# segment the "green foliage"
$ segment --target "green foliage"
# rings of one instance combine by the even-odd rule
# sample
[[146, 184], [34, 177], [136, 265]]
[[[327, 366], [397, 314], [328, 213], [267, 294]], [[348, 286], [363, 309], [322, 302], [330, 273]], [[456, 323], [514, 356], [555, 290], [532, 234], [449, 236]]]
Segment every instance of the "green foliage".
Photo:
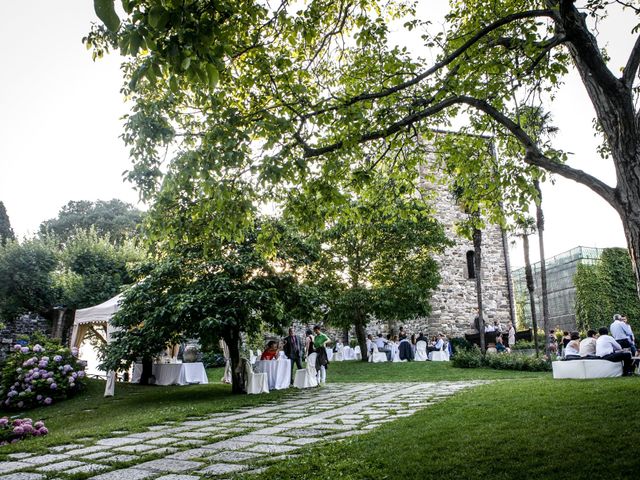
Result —
[[94, 229], [87, 231], [78, 231], [67, 241], [61, 254], [61, 261], [64, 269], [56, 275], [56, 281], [63, 293], [62, 303], [72, 308], [85, 308], [102, 302], [121, 292], [123, 285], [128, 285], [133, 282], [132, 269], [146, 259], [142, 250], [132, 241], [128, 240], [118, 245], [114, 245], [105, 237], [99, 236]]
[[118, 199], [113, 199], [108, 201], [99, 200], [95, 202], [87, 201], [71, 201], [61, 209], [56, 218], [44, 221], [40, 226], [40, 235], [54, 235], [62, 243], [66, 243], [81, 231], [87, 231], [93, 228], [98, 236], [109, 239], [111, 243], [122, 244], [127, 239], [133, 238], [136, 234], [137, 230], [143, 219], [142, 212]]
[[637, 296], [634, 276], [628, 251], [620, 248], [604, 249], [598, 262], [593, 265], [579, 265], [574, 280], [576, 287], [576, 316], [579, 329], [586, 330], [591, 328], [596, 329], [601, 326], [609, 326], [614, 313], [619, 313], [627, 316], [632, 327], [637, 332], [640, 328], [640, 301]]
[[231, 349], [237, 344], [241, 331], [250, 334], [257, 331], [265, 324], [277, 329], [289, 324], [296, 318], [304, 318], [308, 310], [304, 289], [300, 284], [301, 264], [281, 246], [277, 244], [277, 255], [269, 261], [259, 250], [258, 237], [265, 222], [260, 224], [240, 242], [223, 242], [217, 251], [211, 251], [204, 257], [201, 245], [180, 245], [159, 255], [155, 264], [143, 276], [139, 282], [125, 292], [123, 303], [113, 318], [113, 325], [120, 329], [114, 333], [114, 341], [105, 348], [104, 364], [107, 369], [119, 370], [139, 358], [151, 358], [168, 345], [177, 343], [186, 338], [198, 338], [206, 351], [223, 337]]
[[54, 244], [46, 239], [28, 239], [20, 243], [9, 241], [4, 246], [0, 245], [0, 315], [5, 319], [11, 319], [20, 314], [28, 312], [44, 312], [54, 305], [59, 296], [54, 284], [53, 273], [58, 264], [58, 253]]
[[457, 353], [463, 350], [468, 350], [472, 349], [474, 344], [468, 341], [463, 337], [454, 337], [449, 340], [454, 352], [457, 356]]
[[501, 370], [538, 371], [551, 371], [551, 364], [547, 361], [543, 359], [530, 356], [509, 354], [491, 354], [483, 355], [477, 347], [473, 348], [465, 351], [457, 352], [452, 359], [453, 366], [459, 368], [489, 368]]
[[15, 235], [11, 226], [10, 220], [3, 202], [0, 200], [0, 245], [5, 245], [7, 241], [11, 240], [15, 240]]
[[28, 409], [37, 406], [46, 406], [63, 399], [73, 396], [84, 388], [84, 367], [70, 350], [59, 343], [40, 334], [33, 337], [30, 344], [26, 346], [16, 345], [6, 361], [3, 365], [0, 378], [0, 407], [5, 410], [14, 409]]

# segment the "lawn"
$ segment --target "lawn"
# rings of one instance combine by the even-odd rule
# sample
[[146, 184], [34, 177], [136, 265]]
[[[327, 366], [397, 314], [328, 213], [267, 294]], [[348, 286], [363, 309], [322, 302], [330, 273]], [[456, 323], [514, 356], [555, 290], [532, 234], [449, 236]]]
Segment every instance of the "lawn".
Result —
[[[358, 362], [331, 363], [328, 375], [329, 382], [396, 382], [488, 379], [498, 381], [459, 394], [406, 418], [391, 422], [369, 433], [340, 442], [302, 450], [301, 456], [273, 465], [261, 478], [296, 479], [340, 477], [345, 479], [429, 478], [631, 478], [640, 467], [636, 435], [640, 430], [640, 381], [637, 377], [583, 381], [553, 381], [550, 373], [503, 371], [484, 369], [455, 369], [448, 362], [367, 364]], [[268, 395], [232, 396], [228, 385], [219, 384], [223, 369], [208, 370], [211, 384], [182, 387], [146, 387], [118, 383], [115, 398], [102, 398], [104, 382], [92, 380], [86, 391], [73, 399], [25, 413], [29, 418], [46, 420], [51, 435], [4, 447], [0, 455], [20, 451], [44, 451], [47, 446], [70, 442], [76, 438], [109, 436], [115, 430], [137, 431], [153, 424], [259, 404], [298, 394], [296, 390], [273, 392]]]
[[623, 479], [636, 478], [640, 469], [640, 449], [637, 442], [640, 429], [640, 381], [637, 377], [580, 381], [573, 380], [555, 381], [548, 378], [528, 378], [500, 382], [466, 391], [409, 417], [388, 424], [369, 433], [331, 444], [308, 449], [299, 457], [276, 464], [262, 474], [262, 478], [293, 479], [334, 478], [359, 480], [372, 479], [512, 479]]

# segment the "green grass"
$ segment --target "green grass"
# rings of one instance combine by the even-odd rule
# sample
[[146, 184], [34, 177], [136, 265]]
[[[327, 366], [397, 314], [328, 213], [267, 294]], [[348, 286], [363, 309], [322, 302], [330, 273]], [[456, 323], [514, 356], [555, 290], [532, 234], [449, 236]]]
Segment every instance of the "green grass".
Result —
[[157, 387], [123, 383], [117, 383], [114, 397], [104, 398], [104, 381], [88, 380], [88, 388], [73, 398], [52, 405], [23, 412], [1, 412], [0, 416], [7, 415], [25, 417], [44, 421], [50, 433], [46, 437], [34, 438], [15, 444], [2, 447], [0, 455], [17, 451], [31, 451], [44, 450], [46, 446], [74, 442], [76, 438], [88, 437], [97, 438], [109, 436], [112, 431], [142, 431], [148, 426], [168, 421], [180, 421], [189, 417], [255, 405], [276, 400], [290, 393], [285, 391], [275, 391], [268, 395], [232, 395], [230, 386], [219, 383], [223, 369], [214, 369], [208, 372], [210, 380], [218, 383], [201, 385]]
[[[338, 443], [303, 449], [302, 456], [273, 465], [260, 478], [297, 479], [326, 478], [358, 479], [469, 478], [560, 478], [564, 480], [635, 477], [640, 467], [637, 438], [640, 427], [640, 378], [624, 378], [581, 381], [553, 381], [550, 373], [455, 368], [445, 362], [367, 364], [359, 362], [331, 363], [328, 373], [328, 382], [382, 382], [499, 380], [494, 383], [457, 394], [410, 417], [391, 422], [373, 431]], [[275, 391], [268, 395], [231, 396], [230, 386], [219, 384], [223, 369], [208, 370], [210, 384], [181, 387], [147, 387], [118, 383], [115, 397], [104, 399], [103, 394], [104, 382], [92, 380], [86, 391], [71, 400], [27, 412], [24, 416], [46, 420], [51, 435], [3, 447], [0, 456], [17, 451], [43, 451], [50, 445], [72, 442], [77, 438], [110, 436], [114, 430], [139, 431], [150, 425], [265, 403], [298, 394], [297, 390]]]
[[598, 479], [635, 478], [640, 468], [640, 460], [637, 434], [640, 430], [640, 381], [636, 378], [624, 378], [583, 381], [555, 381], [547, 377], [500, 382], [466, 391], [407, 418], [389, 423], [369, 433], [332, 444], [306, 449], [302, 456], [273, 465], [260, 478], [295, 479], [332, 478], [361, 480], [372, 479], [549, 479]]
[[507, 370], [496, 370], [484, 368], [474, 369], [453, 368], [449, 362], [407, 362], [395, 363], [389, 362], [379, 363], [351, 362], [336, 362], [330, 364], [327, 374], [328, 381], [337, 383], [360, 382], [407, 382], [448, 381], [479, 380], [490, 380], [520, 378], [548, 378], [552, 375], [548, 372], [526, 372]]

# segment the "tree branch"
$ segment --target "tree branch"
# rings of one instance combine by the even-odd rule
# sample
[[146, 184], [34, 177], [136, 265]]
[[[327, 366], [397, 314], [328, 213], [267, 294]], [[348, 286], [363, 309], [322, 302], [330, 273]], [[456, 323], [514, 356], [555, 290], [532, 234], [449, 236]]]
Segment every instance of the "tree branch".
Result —
[[303, 120], [325, 113], [347, 107], [362, 101], [379, 99], [388, 96], [417, 84], [454, 61], [485, 36], [495, 30], [507, 24], [517, 20], [540, 17], [544, 16], [553, 18], [553, 11], [549, 9], [540, 9], [514, 13], [504, 17], [484, 27], [475, 34], [461, 46], [443, 59], [422, 73], [409, 80], [388, 88], [376, 92], [360, 94], [347, 100], [340, 105], [318, 110], [307, 114], [303, 118]]
[[634, 77], [637, 74], [638, 68], [640, 65], [640, 36], [638, 36], [635, 43], [623, 72], [622, 78], [622, 82], [630, 88], [633, 86]]
[[[583, 171], [555, 161], [544, 155], [530, 136], [515, 122], [484, 100], [466, 96], [451, 97], [418, 112], [411, 114], [381, 130], [364, 133], [357, 139], [357, 143], [365, 143], [392, 135], [411, 125], [436, 114], [454, 105], [465, 104], [483, 112], [508, 130], [525, 149], [525, 162], [585, 185], [606, 200], [617, 211], [616, 190], [595, 177]], [[306, 143], [299, 133], [295, 133], [295, 138], [303, 148], [305, 158], [316, 157], [339, 150], [345, 145], [342, 141], [321, 147], [313, 147]]]

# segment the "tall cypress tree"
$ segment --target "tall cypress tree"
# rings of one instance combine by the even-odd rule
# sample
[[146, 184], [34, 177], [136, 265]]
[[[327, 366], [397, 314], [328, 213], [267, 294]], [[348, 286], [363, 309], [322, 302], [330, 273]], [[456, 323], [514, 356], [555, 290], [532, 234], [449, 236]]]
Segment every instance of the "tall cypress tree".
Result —
[[2, 201], [0, 201], [0, 244], [3, 245], [5, 244], [7, 240], [15, 240], [15, 235], [11, 226], [9, 218], [4, 205]]

